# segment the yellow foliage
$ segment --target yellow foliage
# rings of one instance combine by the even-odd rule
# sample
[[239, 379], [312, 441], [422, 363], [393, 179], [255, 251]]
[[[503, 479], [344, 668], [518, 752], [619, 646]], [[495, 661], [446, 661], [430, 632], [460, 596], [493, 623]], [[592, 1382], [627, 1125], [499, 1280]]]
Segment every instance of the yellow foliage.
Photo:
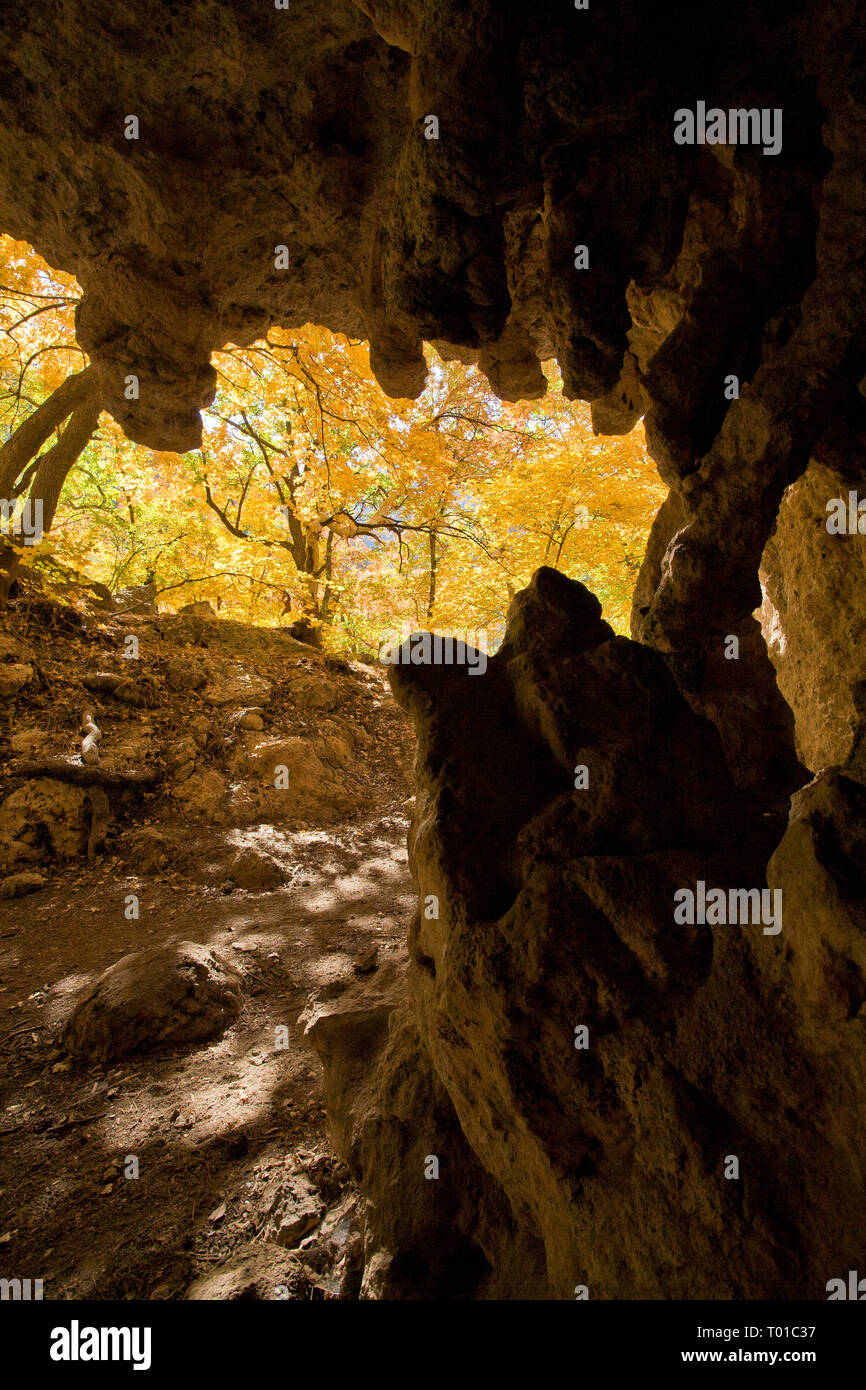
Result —
[[[304, 610], [325, 621], [331, 646], [370, 646], [405, 622], [442, 629], [501, 630], [509, 600], [540, 564], [552, 565], [593, 587], [616, 630], [627, 631], [630, 597], [652, 519], [666, 491], [646, 453], [642, 427], [620, 439], [594, 437], [587, 407], [564, 400], [555, 364], [546, 364], [550, 387], [542, 401], [511, 404], [498, 401], [477, 369], [445, 362], [428, 346], [429, 385], [418, 401], [393, 401], [384, 395], [370, 372], [368, 345], [308, 324], [302, 330], [272, 329], [265, 340], [243, 349], [229, 345], [214, 356], [219, 393], [205, 414], [202, 450], [184, 456], [147, 450], [128, 441], [107, 414], [67, 481], [50, 546], [57, 560], [117, 587], [153, 574], [167, 604], [209, 597], [227, 614], [262, 623], [289, 621]], [[74, 278], [51, 269], [25, 244], [3, 237], [0, 244], [0, 440], [86, 360], [74, 339], [74, 307], [80, 292]]]

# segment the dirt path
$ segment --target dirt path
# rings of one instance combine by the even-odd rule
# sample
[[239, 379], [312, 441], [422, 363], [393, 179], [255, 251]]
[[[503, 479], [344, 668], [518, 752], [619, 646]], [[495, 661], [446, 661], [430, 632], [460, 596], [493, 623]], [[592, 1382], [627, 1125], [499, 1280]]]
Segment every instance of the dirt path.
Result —
[[[414, 901], [405, 847], [408, 824], [405, 802], [397, 801], [387, 813], [318, 830], [288, 832], [265, 825], [230, 832], [233, 844], [264, 849], [288, 869], [291, 882], [274, 892], [223, 894], [219, 887], [203, 888], [171, 874], [134, 878], [128, 860], [107, 860], [92, 870], [64, 870], [29, 904], [0, 903], [0, 1166], [0, 1274], [44, 1279], [44, 1298], [182, 1298], [192, 1280], [256, 1239], [265, 1226], [268, 1192], [287, 1164], [304, 1169], [329, 1205], [341, 1199], [349, 1177], [329, 1148], [318, 1061], [295, 1026], [311, 992], [375, 967], [373, 957], [403, 950]], [[247, 1001], [238, 1022], [213, 1044], [151, 1054], [108, 1069], [71, 1067], [52, 1043], [81, 989], [124, 953], [178, 935], [219, 949], [246, 975]], [[125, 920], [122, 900], [132, 891], [141, 895], [140, 920]], [[276, 1029], [288, 1026], [289, 1047], [275, 1049]], [[138, 1158], [139, 1178], [127, 1179], [128, 1155]], [[294, 1296], [326, 1296], [317, 1287]]]

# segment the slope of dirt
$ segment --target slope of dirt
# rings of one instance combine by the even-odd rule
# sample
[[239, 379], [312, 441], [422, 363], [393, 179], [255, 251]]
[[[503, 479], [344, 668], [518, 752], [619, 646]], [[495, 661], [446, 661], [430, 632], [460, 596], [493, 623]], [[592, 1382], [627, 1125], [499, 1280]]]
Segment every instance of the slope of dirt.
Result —
[[[411, 792], [412, 731], [378, 671], [330, 660], [281, 632], [181, 617], [121, 617], [100, 622], [41, 600], [22, 600], [5, 615], [5, 663], [31, 666], [28, 682], [1, 703], [0, 845], [5, 833], [5, 873], [39, 872], [46, 886], [21, 899], [0, 901], [0, 1053], [3, 1069], [0, 1145], [0, 1274], [44, 1279], [45, 1298], [176, 1298], [230, 1261], [218, 1297], [352, 1297], [357, 1289], [356, 1249], [359, 1214], [347, 1173], [330, 1150], [317, 1058], [294, 1025], [313, 991], [336, 992], [404, 947], [413, 898], [405, 847]], [[244, 974], [245, 1005], [237, 1022], [210, 1044], [150, 1051], [104, 1067], [83, 1067], [62, 1053], [57, 1037], [82, 990], [119, 957], [175, 936], [212, 946]], [[78, 709], [87, 700], [103, 733], [101, 767], [159, 770], [165, 780], [150, 794], [108, 792], [111, 820], [104, 846], [87, 861], [87, 792], [48, 781], [65, 801], [61, 832], [43, 805], [38, 823], [21, 827], [19, 771], [28, 758], [75, 757]], [[310, 752], [322, 793], [293, 766], [288, 780], [304, 791], [282, 805], [250, 748], [264, 740]], [[298, 1175], [317, 1192], [325, 1220], [274, 1245], [272, 1219]], [[125, 669], [148, 691], [144, 708], [84, 689], [86, 672]], [[168, 670], [179, 654], [208, 675], [201, 690], [172, 690]], [[264, 864], [267, 891], [239, 887], [238, 852], [253, 880]], [[238, 730], [239, 710], [258, 707], [263, 729]], [[139, 639], [138, 661], [118, 656], [129, 633]], [[239, 1257], [251, 1255], [260, 1276], [232, 1273]], [[236, 693], [218, 706], [207, 697], [235, 682]], [[68, 795], [80, 798], [81, 826], [76, 826]], [[138, 918], [126, 916], [131, 894], [138, 898]]]

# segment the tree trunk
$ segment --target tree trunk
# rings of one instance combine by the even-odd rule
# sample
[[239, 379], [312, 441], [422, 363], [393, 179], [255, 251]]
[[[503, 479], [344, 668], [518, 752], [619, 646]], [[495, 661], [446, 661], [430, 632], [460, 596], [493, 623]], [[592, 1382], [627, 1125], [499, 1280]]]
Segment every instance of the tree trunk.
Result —
[[0, 449], [0, 497], [11, 500], [15, 494], [15, 485], [22, 473], [54, 430], [80, 405], [86, 400], [93, 390], [94, 380], [92, 368], [88, 367], [70, 376], [24, 421]]
[[321, 621], [327, 621], [329, 617], [332, 594], [331, 582], [333, 571], [333, 558], [332, 554], [333, 544], [333, 532], [329, 529], [327, 537], [325, 555], [325, 585], [324, 592], [318, 615]]
[[434, 611], [436, 595], [437, 569], [437, 532], [432, 528], [429, 533], [429, 548], [430, 564], [428, 598], [426, 617], [428, 624], [432, 623]]
[[72, 467], [94, 434], [101, 412], [101, 402], [94, 396], [90, 396], [75, 409], [57, 443], [41, 457], [30, 491], [30, 499], [35, 503], [42, 500], [42, 526], [43, 534], [50, 530], [58, 504], [63, 485]]

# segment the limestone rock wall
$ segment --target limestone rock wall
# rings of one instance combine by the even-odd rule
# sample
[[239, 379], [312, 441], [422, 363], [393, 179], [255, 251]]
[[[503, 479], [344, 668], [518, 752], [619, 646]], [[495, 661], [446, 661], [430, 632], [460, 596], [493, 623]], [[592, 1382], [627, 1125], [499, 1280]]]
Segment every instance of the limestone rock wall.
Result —
[[[795, 796], [791, 819], [760, 811], [730, 777], [717, 730], [687, 706], [660, 655], [606, 630], [597, 603], [581, 586], [543, 569], [513, 604], [505, 643], [481, 679], [459, 669], [395, 666], [392, 683], [419, 732], [417, 808], [411, 850], [420, 903], [410, 934], [408, 984], [383, 980], [317, 1009], [309, 1031], [324, 1060], [338, 1139], [368, 1197], [367, 1295], [570, 1298], [582, 1284], [593, 1298], [821, 1298], [828, 1278], [855, 1258], [866, 1202], [859, 1136], [866, 1051], [864, 917], [857, 885], [866, 785], [854, 770], [813, 785]], [[676, 922], [676, 892], [697, 887], [769, 891], [773, 911], [744, 921]], [[435, 1180], [424, 1169], [431, 1156], [440, 1164]]]
[[765, 594], [760, 617], [781, 691], [795, 715], [797, 744], [801, 759], [813, 771], [847, 762], [864, 714], [861, 686], [866, 675], [866, 534], [828, 531], [828, 504], [839, 498], [849, 512], [849, 493], [857, 494], [856, 451], [842, 470], [813, 459], [804, 475], [787, 491], [761, 563]]

